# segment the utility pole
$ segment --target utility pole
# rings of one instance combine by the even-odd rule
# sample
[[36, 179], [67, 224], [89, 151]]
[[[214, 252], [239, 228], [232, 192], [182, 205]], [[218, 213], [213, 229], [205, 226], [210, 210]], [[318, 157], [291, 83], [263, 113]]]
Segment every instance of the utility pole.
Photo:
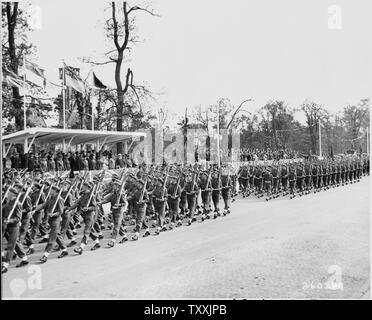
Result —
[[319, 156], [322, 157], [322, 151], [321, 136], [321, 124], [319, 119], [319, 125], [318, 123], [319, 131]]
[[218, 167], [220, 167], [220, 129], [219, 125], [220, 117], [220, 106], [221, 105], [217, 104], [217, 150], [218, 156], [217, 154]]
[[367, 128], [367, 155], [369, 155], [369, 125]]

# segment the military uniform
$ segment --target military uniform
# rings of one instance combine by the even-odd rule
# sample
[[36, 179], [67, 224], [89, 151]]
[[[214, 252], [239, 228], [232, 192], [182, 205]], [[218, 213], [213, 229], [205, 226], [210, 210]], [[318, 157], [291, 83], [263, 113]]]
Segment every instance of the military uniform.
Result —
[[[7, 241], [7, 250], [5, 255], [3, 258], [2, 273], [7, 272], [13, 253], [16, 249], [16, 245], [18, 238], [20, 226], [20, 222], [22, 217], [22, 207], [17, 198], [18, 192], [15, 188], [10, 188], [9, 192], [11, 193], [10, 198], [6, 200], [2, 207], [2, 219], [3, 217], [2, 226], [2, 233], [5, 237]], [[17, 252], [18, 255], [21, 255], [22, 253]]]

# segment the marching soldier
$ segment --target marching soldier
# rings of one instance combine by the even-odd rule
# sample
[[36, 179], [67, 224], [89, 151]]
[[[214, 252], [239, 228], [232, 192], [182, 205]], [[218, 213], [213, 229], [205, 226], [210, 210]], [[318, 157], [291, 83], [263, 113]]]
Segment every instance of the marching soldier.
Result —
[[170, 224], [169, 229], [174, 229], [176, 222], [178, 227], [182, 225], [182, 221], [180, 220], [178, 215], [181, 192], [181, 190], [180, 185], [179, 185], [181, 177], [179, 173], [179, 176], [170, 176], [169, 179], [169, 184], [167, 190], [167, 201], [169, 209], [170, 219]]
[[[111, 207], [113, 222], [113, 229], [111, 239], [107, 246], [114, 247], [116, 239], [120, 229], [125, 211], [127, 207], [126, 195], [124, 191], [124, 188], [126, 181], [121, 181], [117, 178], [114, 182], [112, 192], [107, 195], [102, 201], [101, 204], [104, 204], [109, 202], [111, 203]], [[128, 240], [128, 239], [125, 233], [124, 236], [120, 243], [122, 243]]]
[[79, 247], [74, 249], [75, 252], [81, 255], [84, 249], [88, 242], [88, 238], [91, 237], [95, 241], [95, 245], [90, 250], [95, 250], [100, 248], [99, 237], [93, 232], [92, 228], [95, 221], [94, 219], [95, 217], [96, 200], [94, 196], [94, 186], [92, 182], [84, 182], [82, 186], [81, 197], [67, 210], [72, 211], [77, 207], [83, 218], [85, 226], [83, 232], [83, 237], [81, 243]]
[[49, 234], [48, 242], [44, 252], [44, 254], [40, 260], [41, 264], [47, 262], [48, 257], [54, 246], [56, 242], [59, 231], [60, 233], [61, 219], [61, 215], [64, 209], [64, 202], [62, 198], [61, 199], [62, 188], [56, 186], [52, 186], [51, 190], [50, 199], [42, 205], [44, 209], [45, 213], [48, 217], [48, 222], [50, 227]]
[[291, 165], [289, 169], [288, 177], [289, 181], [289, 189], [290, 197], [291, 199], [295, 197], [295, 187], [297, 179], [296, 171], [293, 165]]
[[13, 253], [16, 249], [16, 245], [19, 233], [20, 223], [22, 216], [22, 206], [20, 202], [19, 202], [21, 195], [15, 188], [11, 187], [8, 191], [8, 195], [4, 202], [2, 209], [2, 233], [5, 237], [7, 241], [7, 250], [5, 255], [3, 259], [2, 269], [2, 273], [7, 272], [11, 260], [13, 256]]
[[130, 194], [129, 192], [127, 197], [128, 201], [133, 200], [134, 206], [134, 210], [136, 213], [136, 217], [135, 234], [131, 239], [135, 241], [139, 239], [140, 232], [142, 225], [145, 225], [146, 229], [144, 237], [151, 235], [149, 229], [145, 221], [146, 207], [149, 200], [148, 194], [146, 189], [147, 179], [145, 181], [141, 180], [133, 180], [133, 187]]

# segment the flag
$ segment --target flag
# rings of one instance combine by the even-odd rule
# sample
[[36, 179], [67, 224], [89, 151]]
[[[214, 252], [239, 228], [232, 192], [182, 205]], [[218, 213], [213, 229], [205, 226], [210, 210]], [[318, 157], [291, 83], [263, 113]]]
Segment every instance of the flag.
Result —
[[108, 87], [102, 83], [97, 77], [93, 71], [93, 85], [98, 88], [101, 89], [105, 89]]
[[78, 76], [76, 72], [73, 68], [68, 66], [65, 64], [64, 63], [65, 73], [65, 85], [71, 87], [75, 90], [81, 93], [85, 94], [85, 84], [83, 80]]
[[6, 66], [3, 66], [2, 70], [3, 76], [2, 82], [6, 84], [6, 85], [19, 88], [23, 88], [24, 84], [23, 79], [15, 73], [7, 68]]
[[46, 84], [46, 78], [44, 74], [44, 69], [41, 68], [36, 64], [25, 59], [25, 65], [26, 66], [22, 65], [25, 77], [26, 77], [26, 81], [30, 82], [35, 85], [42, 88], [45, 88]]

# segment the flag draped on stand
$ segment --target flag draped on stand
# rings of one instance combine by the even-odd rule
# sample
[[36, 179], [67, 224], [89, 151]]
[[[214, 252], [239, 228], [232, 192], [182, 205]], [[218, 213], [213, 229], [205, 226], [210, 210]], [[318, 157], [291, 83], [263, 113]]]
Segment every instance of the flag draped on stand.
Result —
[[40, 87], [45, 88], [46, 84], [46, 78], [44, 74], [44, 69], [42, 69], [34, 63], [27, 60], [25, 60], [25, 66], [24, 70], [25, 72], [26, 80]]
[[16, 74], [5, 66], [3, 66], [2, 69], [3, 76], [2, 81], [4, 83], [7, 85], [14, 87], [20, 88], [20, 89], [24, 87], [23, 79]]
[[68, 66], [64, 63], [65, 75], [65, 85], [71, 87], [75, 90], [81, 93], [85, 94], [86, 93], [85, 86], [86, 88], [84, 81], [78, 76], [76, 72], [73, 68]]

